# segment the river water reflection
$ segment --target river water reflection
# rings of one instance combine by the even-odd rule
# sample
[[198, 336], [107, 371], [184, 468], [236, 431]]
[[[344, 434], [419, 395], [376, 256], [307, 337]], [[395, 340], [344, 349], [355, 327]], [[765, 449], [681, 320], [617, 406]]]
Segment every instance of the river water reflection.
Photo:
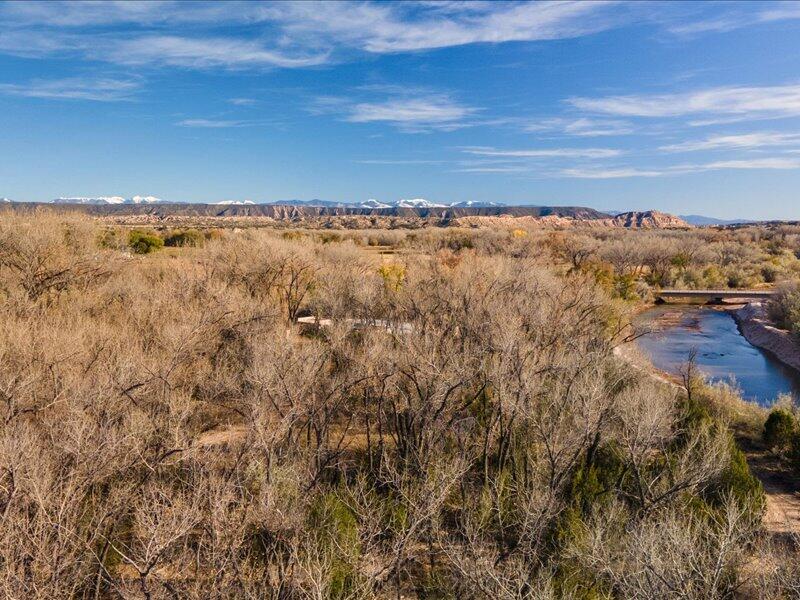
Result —
[[769, 404], [782, 394], [791, 394], [796, 400], [800, 399], [800, 373], [783, 364], [771, 355], [751, 345], [741, 334], [733, 317], [725, 311], [693, 305], [669, 305], [654, 308], [644, 312], [636, 320], [637, 327], [652, 331], [637, 340], [638, 346], [650, 359], [657, 369], [675, 374], [686, 361], [692, 349], [696, 350], [696, 363], [711, 381], [734, 381], [745, 399], [764, 405]]

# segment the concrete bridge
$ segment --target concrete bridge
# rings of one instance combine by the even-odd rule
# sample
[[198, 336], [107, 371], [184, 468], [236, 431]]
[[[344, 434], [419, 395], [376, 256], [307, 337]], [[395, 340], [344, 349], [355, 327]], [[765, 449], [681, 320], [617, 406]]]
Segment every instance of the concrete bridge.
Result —
[[669, 299], [704, 299], [711, 303], [722, 303], [724, 299], [766, 300], [776, 295], [776, 290], [750, 290], [742, 289], [736, 290], [726, 289], [722, 290], [714, 289], [686, 290], [662, 289], [654, 294], [659, 302], [665, 302]]

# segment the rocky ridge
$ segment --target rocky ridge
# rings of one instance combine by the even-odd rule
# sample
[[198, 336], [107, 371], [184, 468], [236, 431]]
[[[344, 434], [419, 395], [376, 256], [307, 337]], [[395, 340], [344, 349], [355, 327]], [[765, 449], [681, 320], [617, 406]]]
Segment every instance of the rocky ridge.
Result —
[[[613, 227], [645, 229], [690, 228], [689, 224], [677, 217], [656, 211], [622, 213], [614, 216], [590, 208], [577, 206], [433, 206], [421, 207], [399, 206], [375, 208], [360, 207], [233, 203], [208, 204], [149, 202], [125, 202], [101, 204], [81, 203], [58, 203], [58, 209], [80, 212], [108, 220], [128, 223], [171, 224], [191, 221], [244, 220], [253, 223], [302, 224], [309, 227], [347, 229], [374, 228], [408, 228], [453, 226], [472, 227], [539, 227], [558, 228], [583, 226], [592, 227]], [[7, 207], [19, 211], [30, 211], [45, 207], [54, 208], [52, 203], [8, 203]]]

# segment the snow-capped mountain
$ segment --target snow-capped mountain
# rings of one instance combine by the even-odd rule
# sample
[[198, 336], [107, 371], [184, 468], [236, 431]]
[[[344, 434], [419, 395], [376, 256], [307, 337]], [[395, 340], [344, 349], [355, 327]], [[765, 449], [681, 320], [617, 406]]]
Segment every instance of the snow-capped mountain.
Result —
[[393, 204], [395, 205], [393, 206], [407, 208], [443, 208], [448, 206], [446, 205], [432, 202], [422, 198], [417, 198], [415, 199], [402, 199]]
[[122, 204], [125, 202], [125, 198], [115, 196], [111, 197], [60, 197], [52, 200], [51, 203], [56, 204]]
[[56, 204], [87, 204], [96, 205], [119, 204], [145, 204], [164, 203], [165, 201], [159, 198], [152, 196], [134, 196], [131, 198], [125, 198], [118, 196], [112, 196], [108, 197], [102, 196], [100, 197], [62, 197], [52, 200], [51, 203]]
[[492, 202], [488, 202], [474, 201], [470, 200], [468, 201], [463, 201], [450, 204], [449, 207], [468, 208], [498, 207], [505, 206], [503, 203]]
[[0, 203], [11, 203], [14, 201], [10, 199], [5, 197], [1, 197], [3, 198], [0, 198]]
[[289, 199], [287, 200], [281, 200], [265, 202], [263, 204], [269, 205], [292, 206], [319, 207], [333, 207], [337, 208], [348, 207], [357, 207], [358, 203], [352, 203], [317, 199], [307, 200]]
[[129, 200], [124, 203], [141, 204], [145, 204], [162, 203], [166, 202], [166, 201], [156, 197], [152, 196], [134, 196]]
[[451, 202], [447, 203], [437, 202], [432, 202], [423, 198], [412, 198], [400, 200], [384, 202], [380, 202], [376, 200], [368, 200], [357, 205], [360, 208], [484, 208], [492, 206], [506, 206], [499, 202], [483, 202], [476, 200], [463, 200], [459, 202]]
[[[299, 200], [295, 199], [264, 202], [255, 202], [251, 200], [225, 200], [209, 203], [222, 206], [255, 205], [259, 204], [268, 205], [332, 208], [381, 209], [404, 208], [424, 209], [435, 208], [477, 208], [506, 206], [501, 203], [473, 201], [463, 201], [448, 203], [440, 203], [421, 198], [382, 201], [372, 198], [367, 200], [350, 202], [315, 199], [309, 200]], [[169, 202], [153, 196], [137, 196], [126, 198], [119, 196], [81, 197], [61, 197], [50, 201], [54, 204], [113, 205], [125, 205], [160, 204]], [[8, 199], [2, 198], [0, 202], [12, 202]]]
[[358, 204], [358, 208], [372, 208], [376, 209], [391, 208], [391, 205], [379, 201], [375, 199], [369, 199], [365, 201]]
[[339, 208], [382, 209], [401, 208], [439, 208], [462, 207], [484, 207], [503, 206], [503, 204], [490, 202], [466, 201], [451, 203], [439, 203], [420, 198], [383, 201], [372, 198], [364, 201], [348, 202], [315, 199], [311, 200], [285, 200], [265, 202], [269, 205], [282, 205], [312, 207]]

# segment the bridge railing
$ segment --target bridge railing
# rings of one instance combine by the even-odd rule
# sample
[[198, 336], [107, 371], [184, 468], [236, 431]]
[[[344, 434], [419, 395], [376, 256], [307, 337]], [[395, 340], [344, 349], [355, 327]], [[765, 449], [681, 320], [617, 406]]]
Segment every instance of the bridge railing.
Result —
[[775, 295], [777, 292], [774, 290], [759, 290], [737, 289], [661, 289], [656, 293], [667, 295], [712, 295], [735, 296], [739, 297], [744, 296], [749, 296], [766, 297]]

